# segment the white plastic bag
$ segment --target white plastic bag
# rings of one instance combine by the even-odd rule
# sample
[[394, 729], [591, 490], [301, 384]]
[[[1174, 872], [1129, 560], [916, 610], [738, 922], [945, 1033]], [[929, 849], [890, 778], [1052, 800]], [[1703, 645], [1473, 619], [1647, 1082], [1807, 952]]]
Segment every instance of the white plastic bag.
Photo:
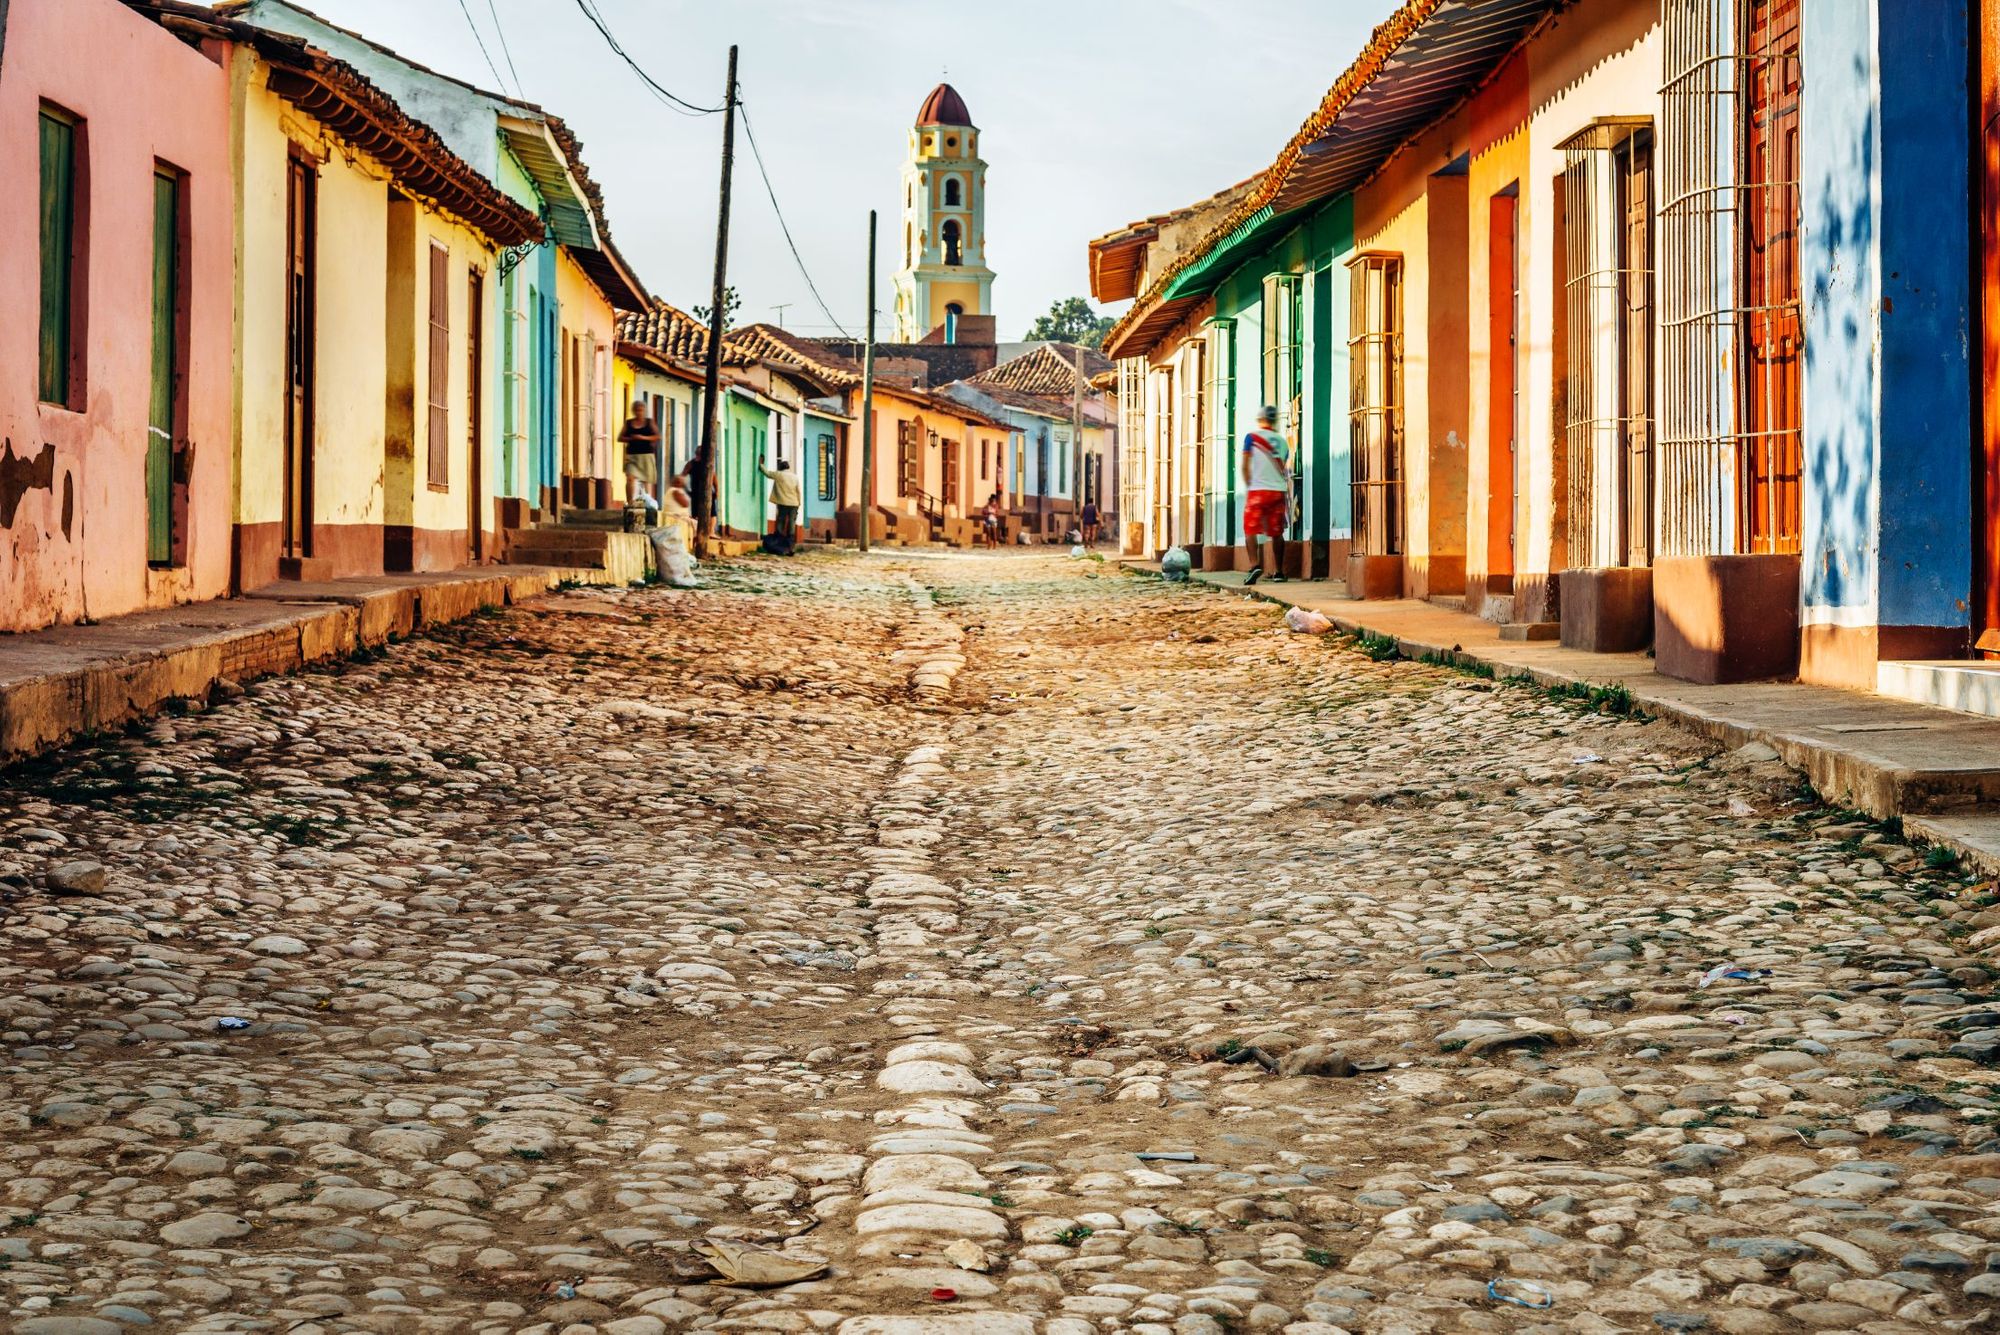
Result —
[[1329, 632], [1334, 628], [1329, 619], [1319, 612], [1300, 607], [1292, 607], [1287, 612], [1284, 619], [1287, 627], [1295, 633], [1321, 635]]
[[1176, 582], [1185, 581], [1189, 578], [1191, 569], [1191, 557], [1185, 549], [1179, 546], [1175, 546], [1168, 549], [1163, 555], [1161, 561], [1161, 572], [1164, 579]]
[[650, 536], [656, 561], [661, 577], [668, 586], [676, 588], [701, 587], [693, 574], [697, 562], [687, 548], [685, 526], [681, 522], [670, 520], [653, 530]]

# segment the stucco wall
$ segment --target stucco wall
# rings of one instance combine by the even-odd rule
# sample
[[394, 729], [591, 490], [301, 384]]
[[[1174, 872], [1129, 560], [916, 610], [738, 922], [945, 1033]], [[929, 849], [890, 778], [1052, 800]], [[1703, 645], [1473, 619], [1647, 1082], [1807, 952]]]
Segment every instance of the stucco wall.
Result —
[[[556, 290], [560, 308], [560, 325], [572, 338], [594, 340], [594, 346], [606, 353], [599, 363], [579, 378], [579, 392], [595, 395], [601, 387], [603, 394], [602, 402], [609, 405], [609, 354], [615, 339], [615, 314], [609, 303], [563, 247], [556, 248]], [[607, 441], [616, 428], [599, 419], [578, 453], [583, 463], [581, 476], [609, 478], [618, 470], [612, 467]], [[583, 420], [591, 422], [593, 409], [587, 408]], [[587, 365], [587, 357], [578, 364]]]
[[[0, 84], [0, 178], [14, 185], [0, 238], [0, 365], [10, 369], [0, 386], [0, 630], [19, 630], [220, 595], [228, 590], [229, 537], [232, 232], [227, 74], [218, 64], [112, 0], [14, 4], [6, 12], [6, 81]], [[187, 173], [187, 249], [183, 261], [186, 309], [186, 438], [193, 451], [184, 513], [185, 565], [175, 568], [148, 567], [145, 472], [150, 396], [154, 171], [162, 160]], [[78, 237], [86, 258], [75, 293], [84, 358], [78, 411], [37, 403], [39, 291], [39, 105], [44, 99], [81, 118]]]
[[1888, 6], [1875, 2], [1814, 8], [1803, 32], [1801, 263], [1805, 323], [1802, 623], [1829, 626], [1962, 627], [1968, 624], [1971, 579], [1970, 454], [1972, 384], [1969, 222], [1964, 208], [1938, 206], [1970, 197], [1968, 19], [1963, 0]]
[[[1663, 56], [1658, 1], [1586, 0], [1557, 20], [1528, 50], [1528, 154], [1522, 188], [1525, 201], [1524, 304], [1526, 335], [1522, 361], [1526, 375], [1525, 424], [1529, 455], [1522, 473], [1529, 492], [1520, 508], [1524, 539], [1520, 560], [1523, 571], [1546, 572], [1565, 564], [1567, 538], [1559, 511], [1566, 509], [1567, 464], [1558, 445], [1564, 428], [1558, 417], [1559, 387], [1554, 384], [1562, 239], [1556, 232], [1556, 196], [1564, 166], [1562, 143], [1600, 117], [1646, 116], [1659, 126]], [[1597, 523], [1616, 529], [1617, 516], [1599, 509]], [[1657, 218], [1659, 173], [1656, 159], [1654, 205]], [[1656, 257], [1659, 227], [1650, 229]]]
[[286, 173], [291, 144], [318, 161], [315, 223], [316, 287], [312, 453], [314, 556], [332, 562], [336, 576], [380, 570], [386, 396], [387, 172], [267, 90], [268, 67], [240, 48], [234, 58], [242, 82], [240, 256], [241, 387], [237, 511], [245, 588], [275, 579], [284, 485], [287, 272]]
[[[1465, 309], [1467, 316], [1467, 404], [1459, 430], [1466, 454], [1466, 494], [1462, 509], [1468, 588], [1476, 598], [1488, 575], [1511, 576], [1517, 569], [1547, 571], [1546, 559], [1537, 562], [1533, 497], [1547, 490], [1549, 450], [1537, 446], [1532, 407], [1548, 393], [1547, 326], [1550, 304], [1534, 285], [1532, 255], [1551, 215], [1531, 169], [1528, 60], [1518, 56], [1472, 106], [1470, 155], [1466, 175]], [[1514, 274], [1494, 273], [1495, 199], [1512, 188], [1520, 295], [1514, 365], [1519, 403], [1494, 401], [1494, 378], [1509, 350], [1497, 343], [1491, 315], [1496, 292], [1503, 301]], [[1538, 366], [1533, 353], [1538, 344], [1545, 353]], [[1520, 457], [1508, 451], [1510, 430]]]

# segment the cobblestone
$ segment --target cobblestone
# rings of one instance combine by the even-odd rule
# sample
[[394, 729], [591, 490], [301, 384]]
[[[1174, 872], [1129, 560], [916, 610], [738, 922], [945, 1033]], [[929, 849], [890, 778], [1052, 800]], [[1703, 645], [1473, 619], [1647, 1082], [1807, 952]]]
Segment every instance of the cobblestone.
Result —
[[[260, 682], [209, 709], [12, 770], [0, 799], [0, 1325], [25, 1331], [509, 1331], [832, 1330], [844, 1335], [1271, 1331], [1936, 1329], [1975, 1319], [2000, 1292], [2000, 1146], [1990, 1065], [2000, 1048], [1993, 896], [1871, 822], [1818, 806], [1766, 752], [1724, 753], [1668, 727], [1284, 629], [1274, 607], [1052, 556], [816, 555], [721, 568], [702, 591], [568, 591], [331, 670]], [[721, 1285], [697, 1244], [743, 1243], [830, 1273], [768, 1290]], [[1502, 1292], [1547, 1295], [1546, 1311], [1495, 1301]]]

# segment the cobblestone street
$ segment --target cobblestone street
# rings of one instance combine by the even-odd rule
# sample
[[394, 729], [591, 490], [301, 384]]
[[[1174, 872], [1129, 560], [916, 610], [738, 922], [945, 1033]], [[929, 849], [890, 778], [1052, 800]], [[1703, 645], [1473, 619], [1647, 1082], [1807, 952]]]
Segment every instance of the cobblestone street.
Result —
[[[2000, 1299], [2000, 1099], [2000, 1004], [1984, 942], [2000, 923], [1983, 887], [1873, 825], [1817, 805], [1780, 764], [1539, 692], [1288, 632], [1273, 606], [1056, 556], [815, 555], [704, 571], [706, 590], [565, 591], [324, 672], [269, 680], [143, 731], [11, 770], [0, 793], [1, 1309], [11, 1332], [836, 1330], [847, 1335], [1543, 1330], [1894, 1331], [1980, 1327]], [[784, 1288], [709, 1283], [744, 1257], [802, 1261]]]

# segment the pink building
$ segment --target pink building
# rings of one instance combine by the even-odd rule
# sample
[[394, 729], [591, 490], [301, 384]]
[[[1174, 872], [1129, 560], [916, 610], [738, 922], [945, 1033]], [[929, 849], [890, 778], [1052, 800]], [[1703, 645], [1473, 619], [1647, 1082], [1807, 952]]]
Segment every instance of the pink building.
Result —
[[230, 422], [234, 269], [228, 78], [223, 64], [114, 0], [29, 0], [0, 7], [0, 178], [12, 186], [0, 218], [0, 461], [0, 630], [21, 630], [222, 596], [230, 585], [232, 457]]

